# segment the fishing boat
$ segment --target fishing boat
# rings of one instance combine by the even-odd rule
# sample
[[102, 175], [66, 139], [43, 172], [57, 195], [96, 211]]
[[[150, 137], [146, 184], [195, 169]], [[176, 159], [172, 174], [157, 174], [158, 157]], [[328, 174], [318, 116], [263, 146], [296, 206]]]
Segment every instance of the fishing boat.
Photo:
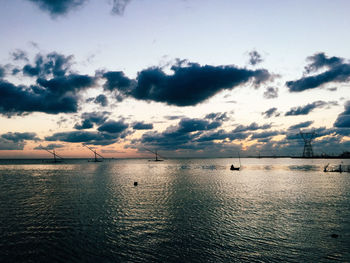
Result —
[[[165, 158], [163, 157], [162, 156], [158, 154], [157, 150], [153, 151], [144, 147], [144, 149], [154, 154], [155, 154], [155, 159], [149, 160], [147, 161], [154, 161], [156, 162], [165, 161], [163, 160]], [[158, 157], [159, 157], [163, 158], [163, 159], [159, 159]]]
[[100, 159], [99, 160], [97, 156], [101, 157], [103, 160], [104, 158], [104, 157], [96, 152], [96, 150], [91, 148], [88, 146], [84, 144], [82, 145], [84, 146], [94, 153], [94, 159], [92, 160], [88, 160], [88, 162], [102, 162], [102, 160]]
[[234, 167], [233, 163], [230, 168], [231, 171], [239, 171], [241, 167], [241, 165], [240, 156], [238, 152], [239, 162], [239, 167]]
[[62, 162], [64, 158], [60, 156], [57, 154], [56, 153], [54, 148], [52, 151], [51, 151], [45, 148], [40, 148], [48, 152], [53, 155], [54, 161], [53, 159], [53, 163], [60, 163]]

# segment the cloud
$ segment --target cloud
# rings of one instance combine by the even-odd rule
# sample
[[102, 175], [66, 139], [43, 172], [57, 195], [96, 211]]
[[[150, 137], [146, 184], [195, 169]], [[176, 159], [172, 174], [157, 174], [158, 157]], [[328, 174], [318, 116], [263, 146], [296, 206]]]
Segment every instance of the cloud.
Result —
[[285, 113], [285, 116], [291, 116], [302, 115], [306, 115], [310, 113], [312, 111], [317, 108], [322, 108], [327, 105], [334, 103], [332, 102], [328, 102], [328, 103], [324, 101], [315, 101], [315, 102], [302, 106], [295, 107], [291, 108], [288, 112]]
[[36, 133], [24, 132], [25, 133], [15, 132], [9, 132], [5, 134], [0, 135], [2, 136], [1, 137], [7, 140], [15, 142], [21, 142], [27, 140], [34, 140], [36, 141], [41, 140], [37, 137]]
[[305, 72], [307, 73], [316, 72], [316, 71], [325, 67], [333, 67], [341, 64], [345, 61], [344, 60], [343, 58], [335, 57], [327, 57], [324, 52], [320, 53], [316, 53], [315, 55], [311, 56], [310, 56], [306, 59], [311, 63], [305, 67]]
[[153, 67], [140, 71], [135, 81], [129, 79], [121, 72], [108, 72], [103, 75], [106, 79], [105, 88], [112, 91], [116, 90], [126, 97], [132, 97], [139, 100], [162, 102], [169, 105], [184, 106], [192, 106], [205, 101], [219, 92], [223, 90], [230, 90], [241, 85], [251, 83], [257, 86], [274, 78], [266, 69], [252, 70], [231, 66], [209, 66], [211, 65], [200, 66], [199, 64], [187, 62], [186, 64], [182, 63], [171, 66], [172, 75], [167, 75], [162, 68], [157, 67]]
[[114, 143], [117, 142], [120, 137], [119, 134], [111, 134], [99, 132], [91, 131], [67, 131], [69, 132], [64, 132], [54, 133], [53, 135], [45, 137], [46, 142], [47, 141], [58, 141], [74, 143], [86, 143], [96, 145], [109, 145]]
[[0, 137], [0, 150], [23, 150], [24, 148], [25, 142], [16, 142], [10, 141]]
[[335, 57], [328, 57], [323, 53], [318, 53], [308, 58], [310, 64], [305, 67], [306, 74], [312, 73], [322, 69], [326, 70], [316, 75], [306, 75], [299, 79], [294, 81], [290, 81], [286, 82], [286, 86], [288, 87], [290, 92], [300, 92], [305, 90], [317, 88], [322, 86], [328, 83], [337, 83], [348, 82], [350, 79], [350, 63], [345, 63], [343, 58]]
[[79, 7], [83, 5], [88, 0], [27, 0], [34, 3], [35, 4], [42, 10], [49, 13], [52, 17], [56, 17], [58, 16], [67, 14], [70, 11]]
[[86, 112], [81, 115], [82, 120], [81, 124], [77, 123], [75, 124], [74, 128], [80, 130], [92, 128], [94, 124], [98, 125], [102, 125], [108, 118], [111, 113], [106, 111], [102, 111], [104, 112]]
[[[26, 64], [22, 70], [23, 74], [31, 77], [36, 78], [36, 83], [29, 86], [23, 85], [17, 85], [0, 78], [0, 114], [9, 116], [16, 115], [20, 115], [32, 112], [42, 112], [52, 114], [77, 112], [78, 108], [78, 103], [80, 98], [79, 91], [95, 86], [97, 78], [86, 75], [82, 75], [71, 72], [70, 68], [73, 63], [72, 60], [73, 56], [65, 56], [56, 52], [52, 52], [46, 55], [37, 54], [33, 64]], [[12, 55], [14, 60], [22, 60], [27, 61], [24, 51], [17, 50]], [[21, 70], [17, 67], [12, 70], [13, 74], [18, 74]]]
[[254, 139], [259, 139], [261, 141], [263, 139], [265, 139], [273, 137], [277, 135], [279, 135], [282, 133], [279, 131], [266, 131], [258, 133], [253, 133], [251, 137], [249, 138], [253, 140]]
[[[47, 12], [51, 15], [52, 18], [55, 18], [59, 16], [63, 16], [69, 13], [70, 11], [75, 10], [84, 5], [89, 1], [87, 0], [26, 0], [33, 3], [39, 7], [42, 11]], [[123, 15], [124, 12], [126, 7], [131, 1], [132, 0], [112, 0], [112, 8], [111, 13], [114, 14], [119, 15]]]
[[27, 53], [25, 51], [18, 49], [14, 50], [16, 51], [10, 53], [11, 56], [14, 61], [23, 61], [27, 62], [29, 61]]
[[113, 3], [112, 14], [121, 15], [123, 15], [126, 7], [131, 1], [132, 0], [113, 0]]
[[102, 77], [106, 79], [106, 81], [104, 85], [103, 86], [105, 90], [113, 91], [115, 90], [119, 90], [123, 92], [126, 92], [133, 84], [134, 86], [134, 81], [125, 76], [125, 74], [123, 72], [119, 71], [112, 71], [104, 73], [103, 73]]
[[153, 124], [150, 123], [150, 124], [145, 123], [141, 122], [137, 122], [133, 124], [133, 129], [136, 130], [146, 130], [153, 129]]
[[50, 80], [40, 79], [36, 80], [38, 85], [33, 85], [29, 87], [21, 85], [17, 86], [6, 81], [0, 80], [0, 113], [9, 116], [32, 112], [43, 112], [51, 114], [77, 112], [79, 96], [76, 93], [80, 90], [93, 86], [95, 84], [95, 80], [91, 77], [84, 75], [71, 75], [67, 76], [59, 77]]
[[175, 120], [180, 119], [186, 117], [183, 115], [167, 115], [169, 116], [164, 116], [165, 119], [170, 120]]
[[194, 149], [199, 142], [197, 139], [205, 132], [215, 129], [221, 125], [221, 122], [209, 120], [184, 118], [179, 121], [178, 125], [174, 126], [169, 126], [165, 131], [160, 133], [156, 131], [148, 132], [144, 133], [139, 141], [143, 145], [147, 145], [159, 147], [163, 149]]
[[229, 116], [228, 118], [227, 113], [223, 113], [217, 112], [219, 113], [211, 113], [206, 115], [205, 118], [208, 119], [219, 121], [227, 121], [229, 120]]
[[[70, 70], [73, 63], [73, 55], [65, 56], [56, 52], [52, 52], [46, 55], [37, 54], [34, 60], [34, 64], [26, 64], [22, 69], [23, 74], [32, 77], [38, 77], [42, 78], [53, 77], [60, 77], [66, 75]], [[25, 56], [25, 55], [13, 53], [13, 56], [15, 56], [15, 60], [18, 60], [20, 56]]]
[[80, 130], [93, 128], [93, 124], [90, 120], [86, 119], [85, 119], [83, 120], [82, 120], [81, 124], [76, 123], [74, 126], [75, 129]]
[[36, 141], [40, 140], [35, 133], [23, 132], [25, 133], [15, 132], [9, 132], [4, 134], [0, 135], [0, 150], [23, 150], [26, 143], [25, 141], [30, 140]]
[[313, 125], [314, 121], [307, 121], [303, 122], [293, 125], [288, 128], [288, 130], [293, 130], [309, 127], [312, 123]]
[[245, 126], [246, 125], [239, 125], [232, 131], [235, 132], [240, 132], [253, 131], [261, 129], [263, 130], [271, 128], [272, 125], [270, 124], [265, 124], [260, 126], [260, 125], [255, 122], [254, 122], [249, 125]]
[[278, 88], [276, 87], [267, 87], [267, 88], [263, 95], [265, 97], [263, 98], [270, 99], [277, 98], [278, 96]]
[[42, 146], [40, 143], [40, 145], [34, 148], [34, 150], [41, 150], [45, 149], [47, 150], [51, 150], [59, 148], [63, 148], [65, 146], [61, 144], [49, 144], [45, 146]]
[[253, 65], [253, 66], [258, 64], [262, 62], [263, 60], [261, 54], [259, 53], [255, 50], [252, 51], [248, 53], [248, 54], [250, 58], [249, 59], [249, 64]]
[[177, 128], [180, 133], [187, 133], [197, 131], [209, 130], [214, 129], [220, 126], [221, 126], [221, 122], [215, 121], [210, 122], [210, 121], [205, 120], [201, 119], [197, 119], [183, 118], [179, 123], [178, 128]]
[[264, 114], [264, 118], [269, 118], [273, 116], [273, 117], [277, 117], [281, 115], [279, 114], [281, 113], [277, 112], [277, 108], [275, 107], [273, 107], [262, 113], [263, 116]]
[[350, 101], [347, 101], [344, 106], [344, 112], [343, 112], [340, 114], [338, 116], [333, 126], [339, 128], [350, 128]]
[[0, 65], [0, 79], [6, 76], [5, 75], [6, 72], [4, 67]]
[[98, 95], [94, 100], [94, 103], [99, 104], [104, 107], [108, 106], [108, 101], [107, 97], [103, 94]]
[[102, 132], [113, 133], [121, 133], [128, 128], [128, 124], [124, 123], [121, 119], [121, 121], [115, 121], [111, 120], [102, 124], [98, 129], [98, 131]]

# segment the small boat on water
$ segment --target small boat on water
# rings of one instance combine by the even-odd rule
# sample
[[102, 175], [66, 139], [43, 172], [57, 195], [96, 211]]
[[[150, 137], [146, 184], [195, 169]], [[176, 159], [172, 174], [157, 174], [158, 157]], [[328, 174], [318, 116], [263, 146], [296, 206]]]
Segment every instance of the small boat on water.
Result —
[[240, 167], [234, 167], [233, 163], [230, 168], [230, 170], [240, 170]]
[[241, 167], [241, 165], [240, 156], [238, 152], [239, 162], [239, 167], [236, 167], [232, 164], [230, 168], [231, 171], [239, 171]]
[[64, 158], [58, 155], [55, 151], [55, 149], [54, 149], [51, 151], [46, 148], [42, 147], [41, 149], [42, 149], [48, 152], [53, 155], [53, 159], [54, 157], [53, 161], [49, 161], [52, 163], [60, 163], [62, 162]]
[[[94, 153], [94, 159], [92, 160], [88, 160], [88, 162], [102, 162], [102, 161], [103, 158], [104, 160], [104, 157], [96, 152], [96, 150], [91, 148], [85, 144], [82, 145], [84, 146]], [[99, 158], [97, 156], [101, 157], [102, 159], [97, 159]]]
[[[162, 156], [158, 154], [157, 150], [153, 151], [144, 147], [144, 149], [154, 154], [155, 154], [155, 159], [149, 160], [147, 161], [154, 161], [156, 162], [165, 161], [163, 160], [165, 158], [163, 157]], [[159, 159], [158, 157], [159, 157], [163, 158], [163, 159]]]

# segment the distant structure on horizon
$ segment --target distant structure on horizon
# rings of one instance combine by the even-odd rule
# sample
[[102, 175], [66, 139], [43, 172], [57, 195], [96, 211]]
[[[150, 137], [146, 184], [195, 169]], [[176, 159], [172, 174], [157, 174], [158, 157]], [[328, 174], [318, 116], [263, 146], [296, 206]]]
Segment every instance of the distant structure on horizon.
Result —
[[304, 132], [300, 131], [300, 134], [304, 141], [304, 147], [302, 157], [305, 158], [310, 158], [314, 157], [314, 155], [311, 143], [313, 139], [314, 139], [316, 135], [314, 131], [312, 132]]

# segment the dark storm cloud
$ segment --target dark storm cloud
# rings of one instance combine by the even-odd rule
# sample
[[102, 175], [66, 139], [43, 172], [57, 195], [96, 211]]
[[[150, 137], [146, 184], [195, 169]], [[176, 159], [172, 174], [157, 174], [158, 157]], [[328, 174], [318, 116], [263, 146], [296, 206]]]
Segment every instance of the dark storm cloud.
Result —
[[309, 127], [312, 123], [313, 125], [314, 121], [304, 121], [306, 122], [302, 122], [295, 125], [290, 126], [288, 129], [289, 130], [293, 130]]
[[43, 112], [51, 114], [76, 112], [78, 109], [78, 103], [79, 97], [76, 93], [80, 90], [92, 87], [95, 83], [95, 79], [85, 75], [70, 75], [49, 79], [51, 80], [41, 79], [36, 80], [38, 85], [33, 85], [29, 87], [21, 85], [17, 86], [6, 81], [0, 80], [0, 113], [9, 116], [32, 112]]
[[138, 73], [137, 79], [133, 81], [124, 76], [123, 72], [108, 72], [103, 75], [107, 80], [104, 86], [105, 89], [118, 91], [125, 96], [132, 97], [139, 100], [162, 102], [169, 105], [184, 106], [192, 106], [205, 101], [219, 92], [226, 89], [230, 90], [241, 85], [251, 83], [257, 86], [274, 78], [268, 71], [263, 69], [255, 70], [242, 69], [234, 66], [211, 66], [209, 65], [201, 66], [195, 63], [181, 63], [171, 67], [173, 75], [167, 75], [162, 68], [154, 67], [143, 70]]
[[78, 7], [83, 5], [88, 0], [27, 0], [37, 5], [40, 9], [44, 11], [49, 12], [50, 15], [54, 17], [61, 15], [65, 15], [66, 14], [73, 9], [75, 9]]
[[340, 114], [338, 116], [333, 126], [339, 128], [350, 128], [350, 101], [347, 101], [344, 106], [344, 112], [343, 112]]
[[255, 50], [252, 51], [248, 53], [248, 54], [250, 58], [249, 59], [249, 64], [254, 65], [256, 65], [262, 62], [263, 60], [261, 54], [259, 53]]
[[29, 63], [24, 66], [22, 70], [23, 74], [32, 77], [38, 77], [45, 78], [51, 76], [56, 77], [60, 77], [65, 75], [69, 72], [72, 65], [72, 61], [73, 57], [72, 55], [68, 56], [54, 52], [45, 55], [37, 54], [34, 60], [34, 64], [29, 64]]
[[84, 143], [96, 145], [109, 145], [114, 143], [117, 142], [120, 137], [120, 134], [110, 134], [98, 132], [80, 131], [70, 131], [68, 132], [64, 132], [54, 133], [53, 135], [45, 137], [46, 142], [47, 141], [58, 141], [76, 143]]
[[133, 129], [136, 130], [148, 130], [153, 129], [153, 124], [149, 123], [150, 124], [142, 122], [141, 122], [137, 122], [133, 124]]
[[306, 115], [310, 113], [312, 111], [317, 108], [322, 108], [327, 105], [333, 104], [334, 102], [316, 101], [315, 102], [302, 106], [295, 107], [291, 108], [288, 112], [285, 113], [285, 116], [291, 116], [302, 115]]
[[235, 132], [240, 132], [253, 131], [261, 129], [263, 130], [271, 128], [272, 125], [270, 124], [265, 124], [260, 126], [260, 125], [255, 122], [254, 122], [249, 125], [245, 126], [246, 125], [239, 125], [232, 131]]
[[304, 68], [307, 74], [317, 71], [321, 69], [325, 69], [325, 71], [315, 75], [308, 76], [304, 76], [298, 80], [285, 82], [287, 86], [291, 92], [300, 92], [305, 90], [317, 88], [322, 86], [328, 83], [337, 83], [348, 82], [350, 79], [350, 64], [345, 62], [344, 58], [334, 57], [328, 57], [323, 53], [318, 53], [313, 56], [309, 57], [310, 64]]
[[275, 107], [273, 107], [262, 113], [263, 116], [264, 114], [264, 118], [269, 118], [273, 116], [276, 117], [280, 116], [280, 113], [276, 110], [279, 110]]
[[120, 133], [127, 129], [128, 128], [128, 124], [124, 123], [121, 119], [121, 121], [115, 121], [111, 120], [102, 124], [98, 129], [98, 131], [102, 132], [113, 133]]
[[266, 89], [263, 95], [265, 97], [263, 98], [270, 99], [277, 98], [278, 96], [278, 88], [276, 87], [270, 87], [266, 88]]

